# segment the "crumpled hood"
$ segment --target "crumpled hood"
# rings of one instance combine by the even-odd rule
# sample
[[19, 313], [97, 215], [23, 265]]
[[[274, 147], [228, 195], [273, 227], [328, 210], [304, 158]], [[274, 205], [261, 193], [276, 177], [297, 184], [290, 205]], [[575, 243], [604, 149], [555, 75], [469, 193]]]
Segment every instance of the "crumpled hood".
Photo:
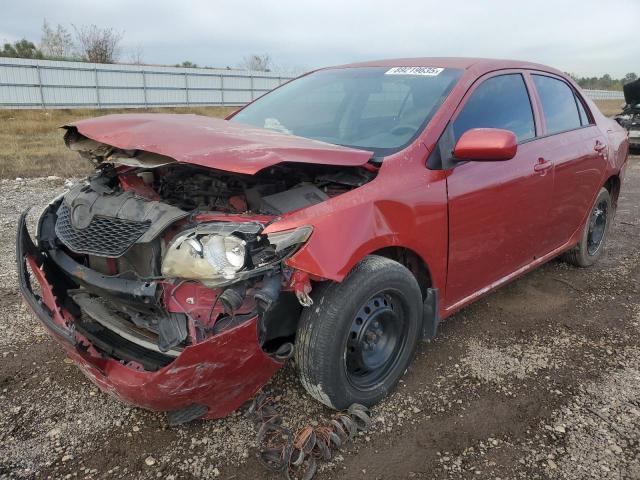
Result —
[[623, 90], [626, 104], [631, 106], [635, 106], [640, 104], [640, 79], [639, 79], [632, 82], [628, 83], [623, 86]]
[[364, 164], [373, 156], [372, 152], [344, 147], [211, 117], [189, 114], [114, 114], [80, 121], [64, 126], [67, 130], [75, 128], [82, 135], [92, 140], [124, 150], [140, 150], [166, 156], [180, 162], [244, 174], [253, 174], [265, 168], [284, 162], [345, 166], [359, 166]]

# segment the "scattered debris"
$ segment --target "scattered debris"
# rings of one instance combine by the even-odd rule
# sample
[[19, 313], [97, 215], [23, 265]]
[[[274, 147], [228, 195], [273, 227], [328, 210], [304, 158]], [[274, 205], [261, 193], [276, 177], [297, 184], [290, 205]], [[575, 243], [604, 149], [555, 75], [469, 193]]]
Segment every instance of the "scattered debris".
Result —
[[306, 480], [313, 478], [317, 470], [317, 460], [329, 461], [332, 457], [332, 450], [339, 450], [344, 443], [355, 438], [358, 433], [369, 429], [371, 422], [369, 410], [364, 405], [352, 404], [346, 412], [339, 412], [333, 416], [331, 420], [323, 423], [314, 422], [298, 430], [295, 434], [288, 428], [284, 426], [282, 417], [278, 414], [274, 405], [275, 401], [261, 392], [253, 401], [245, 415], [260, 426], [257, 435], [257, 441], [259, 448], [258, 459], [269, 471], [282, 472], [285, 479], [298, 478]]

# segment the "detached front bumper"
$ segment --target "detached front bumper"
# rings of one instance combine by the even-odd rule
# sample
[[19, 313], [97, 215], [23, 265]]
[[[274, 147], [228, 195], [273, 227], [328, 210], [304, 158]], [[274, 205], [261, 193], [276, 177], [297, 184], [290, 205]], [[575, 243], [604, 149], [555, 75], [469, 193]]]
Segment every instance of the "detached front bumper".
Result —
[[[59, 342], [88, 378], [102, 390], [129, 404], [157, 411], [175, 412], [199, 406], [204, 413], [203, 418], [219, 418], [227, 415], [239, 407], [262, 387], [283, 364], [264, 353], [258, 342], [257, 331], [257, 315], [241, 324], [194, 345], [188, 346], [171, 363], [156, 371], [146, 371], [139, 366], [122, 363], [95, 348], [89, 340], [75, 328], [76, 319], [60, 301], [54, 277], [59, 267], [44, 253], [39, 251], [30, 237], [26, 227], [26, 214], [22, 214], [18, 224], [16, 249], [20, 290], [25, 300], [50, 334]], [[32, 280], [39, 282], [41, 296], [34, 293]]]

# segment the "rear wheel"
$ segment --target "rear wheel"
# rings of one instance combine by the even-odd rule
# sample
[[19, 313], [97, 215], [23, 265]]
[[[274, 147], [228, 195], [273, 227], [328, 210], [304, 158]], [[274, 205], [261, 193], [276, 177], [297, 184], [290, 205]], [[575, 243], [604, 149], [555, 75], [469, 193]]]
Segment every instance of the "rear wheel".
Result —
[[563, 255], [563, 259], [569, 263], [581, 267], [587, 267], [592, 265], [602, 256], [611, 221], [613, 218], [613, 213], [611, 199], [609, 192], [603, 187], [599, 193], [595, 201], [588, 219], [580, 241], [574, 248]]
[[303, 310], [296, 338], [295, 358], [301, 381], [308, 392], [319, 401], [332, 408], [343, 409], [355, 402], [370, 406], [383, 398], [396, 384], [404, 373], [412, 358], [421, 332], [422, 312], [421, 292], [416, 280], [409, 270], [400, 264], [387, 258], [371, 255], [360, 262], [342, 283], [327, 282], [314, 289], [314, 305]]

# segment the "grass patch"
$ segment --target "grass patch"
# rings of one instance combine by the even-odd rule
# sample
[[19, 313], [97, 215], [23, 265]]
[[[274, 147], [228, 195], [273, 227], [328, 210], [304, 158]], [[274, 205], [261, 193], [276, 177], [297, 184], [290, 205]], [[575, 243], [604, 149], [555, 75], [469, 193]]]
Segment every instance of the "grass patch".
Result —
[[224, 117], [234, 109], [227, 107], [206, 107], [186, 108], [124, 109], [72, 109], [38, 110], [0, 110], [0, 178], [35, 177], [54, 175], [66, 178], [83, 175], [91, 172], [92, 168], [87, 162], [79, 158], [78, 154], [67, 149], [63, 141], [64, 132], [59, 126], [81, 119], [116, 113], [140, 113], [144, 112], [165, 113], [193, 113], [215, 117]]
[[[35, 177], [54, 175], [64, 177], [82, 176], [92, 171], [90, 165], [75, 153], [68, 150], [63, 143], [63, 132], [59, 127], [64, 124], [77, 120], [114, 113], [135, 113], [146, 112], [169, 113], [193, 113], [215, 117], [224, 117], [234, 109], [227, 107], [191, 107], [178, 108], [126, 109], [72, 109], [38, 110], [0, 110], [0, 178]], [[595, 102], [604, 115], [611, 116], [621, 111], [621, 100], [604, 100]]]
[[624, 105], [624, 100], [596, 100], [594, 101], [602, 113], [606, 116], [610, 117], [615, 115], [621, 112]]

